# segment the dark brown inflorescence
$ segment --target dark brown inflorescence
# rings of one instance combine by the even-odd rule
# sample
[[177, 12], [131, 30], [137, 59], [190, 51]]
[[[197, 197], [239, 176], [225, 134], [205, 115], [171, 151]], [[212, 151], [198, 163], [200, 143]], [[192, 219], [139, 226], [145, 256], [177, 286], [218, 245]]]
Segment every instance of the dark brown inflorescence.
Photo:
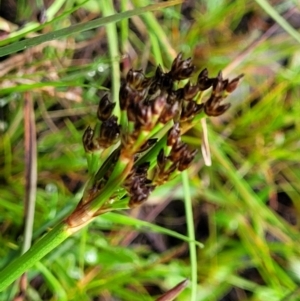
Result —
[[[201, 114], [205, 114], [209, 116], [219, 116], [228, 110], [231, 104], [222, 102], [228, 95], [235, 90], [243, 75], [240, 75], [232, 80], [224, 79], [221, 72], [215, 77], [209, 77], [208, 69], [203, 69], [199, 74], [194, 84], [190, 80], [195, 70], [191, 58], [184, 59], [180, 53], [173, 61], [170, 72], [164, 72], [159, 65], [152, 77], [146, 77], [141, 70], [130, 70], [121, 86], [119, 94], [119, 103], [121, 111], [120, 119], [113, 115], [115, 104], [110, 101], [108, 95], [104, 95], [100, 100], [97, 115], [100, 124], [93, 131], [89, 126], [83, 135], [83, 142], [86, 152], [92, 153], [96, 150], [106, 149], [112, 146], [119, 148], [120, 158], [132, 159], [133, 167], [126, 176], [122, 186], [129, 198], [129, 207], [138, 205], [146, 200], [155, 187], [164, 183], [180, 172], [188, 168], [198, 151], [189, 149], [187, 145], [180, 140], [184, 130], [182, 125], [187, 123], [192, 126], [199, 118], [195, 118]], [[153, 157], [149, 156], [149, 161], [143, 162], [143, 155], [153, 152]]]

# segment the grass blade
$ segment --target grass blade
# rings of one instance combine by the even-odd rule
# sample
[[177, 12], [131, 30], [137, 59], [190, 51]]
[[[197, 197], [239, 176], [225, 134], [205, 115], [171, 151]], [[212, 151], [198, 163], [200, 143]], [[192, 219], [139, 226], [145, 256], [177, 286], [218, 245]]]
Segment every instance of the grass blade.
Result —
[[182, 172], [182, 180], [184, 192], [185, 200], [185, 210], [188, 236], [190, 240], [189, 243], [190, 260], [191, 272], [191, 301], [196, 301], [197, 299], [197, 253], [195, 241], [195, 232], [193, 216], [192, 203], [190, 189], [189, 184], [188, 173], [186, 170]]
[[82, 24], [78, 24], [59, 30], [21, 41], [13, 43], [13, 44], [0, 48], [0, 57], [25, 49], [29, 47], [35, 46], [48, 41], [63, 38], [73, 34], [96, 28], [113, 22], [117, 22], [122, 20], [133, 16], [142, 14], [146, 12], [152, 11], [175, 5], [182, 3], [182, 1], [178, 0], [170, 1], [164, 3], [160, 3], [144, 7], [138, 8], [128, 11], [90, 21]]

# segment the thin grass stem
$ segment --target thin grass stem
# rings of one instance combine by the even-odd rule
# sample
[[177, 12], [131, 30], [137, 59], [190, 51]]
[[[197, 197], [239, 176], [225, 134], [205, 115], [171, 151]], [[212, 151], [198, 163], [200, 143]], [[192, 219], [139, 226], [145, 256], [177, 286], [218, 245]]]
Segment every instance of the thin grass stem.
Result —
[[197, 253], [195, 241], [195, 232], [193, 216], [193, 212], [191, 195], [189, 183], [188, 173], [186, 170], [182, 172], [182, 181], [184, 193], [184, 197], [185, 211], [187, 227], [188, 236], [190, 240], [189, 243], [190, 260], [191, 272], [191, 301], [197, 301]]

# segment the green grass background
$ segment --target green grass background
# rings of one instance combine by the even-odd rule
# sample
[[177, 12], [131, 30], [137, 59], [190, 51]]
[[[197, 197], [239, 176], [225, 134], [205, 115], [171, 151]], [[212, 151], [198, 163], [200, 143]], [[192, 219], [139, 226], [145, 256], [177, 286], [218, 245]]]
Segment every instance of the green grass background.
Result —
[[[154, 1], [120, 1], [114, 6], [112, 1], [95, 1], [56, 0], [48, 11], [48, 23], [41, 25], [31, 22], [1, 41], [0, 55], [6, 45], [11, 45], [11, 56], [0, 62], [0, 104], [1, 114], [0, 167], [0, 267], [4, 266], [18, 255], [21, 238], [24, 209], [24, 138], [23, 113], [24, 93], [30, 91], [35, 102], [38, 156], [38, 180], [34, 226], [35, 239], [73, 208], [80, 199], [83, 183], [87, 180], [86, 163], [81, 137], [86, 126], [94, 123], [99, 90], [110, 85], [115, 101], [123, 73], [118, 71], [120, 62], [127, 62], [122, 55], [130, 53], [130, 67], [146, 69], [150, 73], [158, 63], [167, 69], [177, 53], [181, 51], [187, 57], [192, 56], [199, 70], [206, 66], [213, 77], [222, 69], [230, 79], [244, 72], [245, 78], [230, 99], [233, 107], [223, 117], [206, 119], [212, 166], [205, 166], [201, 153], [187, 174], [158, 189], [149, 200], [148, 205], [161, 204], [171, 198], [185, 202], [187, 212], [191, 209], [190, 199], [194, 205], [194, 216], [204, 215], [207, 220], [207, 234], [202, 241], [204, 249], [190, 243], [190, 257], [178, 256], [179, 246], [161, 253], [152, 251], [149, 246], [140, 244], [127, 245], [121, 242], [124, 236], [134, 231], [163, 232], [152, 225], [133, 219], [137, 212], [104, 215], [64, 243], [31, 269], [27, 276], [34, 281], [28, 289], [29, 300], [120, 300], [124, 301], [155, 300], [155, 291], [151, 297], [151, 287], [158, 287], [164, 292], [184, 279], [193, 277], [190, 285], [176, 300], [235, 301], [289, 301], [300, 300], [299, 280], [300, 276], [299, 238], [300, 182], [300, 112], [299, 33], [278, 16], [292, 9], [299, 15], [300, 6], [296, 1], [249, 1], [243, 0], [185, 1], [184, 5], [169, 7], [155, 13], [151, 12], [102, 27], [97, 26], [86, 31], [79, 30], [73, 34], [68, 31], [57, 40], [40, 45], [38, 50], [23, 56], [19, 65], [14, 60], [5, 66], [6, 61], [18, 56], [16, 43], [23, 38], [53, 32], [101, 16], [105, 16], [155, 3]], [[203, 128], [200, 123], [185, 135], [185, 141], [201, 150]], [[17, 287], [13, 286], [0, 295], [0, 300], [13, 300]], [[193, 237], [193, 216], [187, 214], [188, 236]], [[274, 33], [270, 32], [270, 26], [275, 26]]]

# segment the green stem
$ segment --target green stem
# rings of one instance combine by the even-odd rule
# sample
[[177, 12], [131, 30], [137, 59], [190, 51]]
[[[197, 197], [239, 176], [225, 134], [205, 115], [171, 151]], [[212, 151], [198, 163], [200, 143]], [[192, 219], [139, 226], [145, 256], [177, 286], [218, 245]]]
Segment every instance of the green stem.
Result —
[[185, 211], [187, 223], [187, 230], [189, 239], [190, 239], [189, 243], [191, 274], [191, 296], [190, 300], [192, 301], [196, 301], [197, 299], [197, 251], [195, 241], [195, 231], [193, 217], [192, 201], [190, 191], [188, 173], [186, 170], [182, 172], [182, 179], [184, 194], [185, 202]]
[[65, 239], [69, 237], [72, 233], [71, 231], [68, 231], [68, 226], [63, 222], [59, 224], [43, 237], [25, 253], [3, 269], [0, 273], [0, 292], [2, 291], [15, 280], [19, 277], [37, 262], [56, 247], [62, 243]]
[[281, 16], [267, 0], [256, 0], [257, 3], [265, 10], [268, 15], [272, 18], [291, 36], [297, 41], [300, 43], [300, 35], [298, 31], [294, 28], [291, 25], [285, 18]]
[[[120, 85], [120, 76], [119, 63], [117, 59], [119, 57], [118, 42], [118, 37], [117, 33], [116, 24], [112, 23], [106, 24], [106, 29], [108, 41], [108, 45], [111, 62], [112, 74], [112, 96], [114, 102], [118, 104]], [[115, 15], [115, 11], [111, 0], [109, 1], [102, 1], [101, 4], [104, 16]], [[120, 118], [120, 110], [119, 106], [115, 106], [115, 115]]]

